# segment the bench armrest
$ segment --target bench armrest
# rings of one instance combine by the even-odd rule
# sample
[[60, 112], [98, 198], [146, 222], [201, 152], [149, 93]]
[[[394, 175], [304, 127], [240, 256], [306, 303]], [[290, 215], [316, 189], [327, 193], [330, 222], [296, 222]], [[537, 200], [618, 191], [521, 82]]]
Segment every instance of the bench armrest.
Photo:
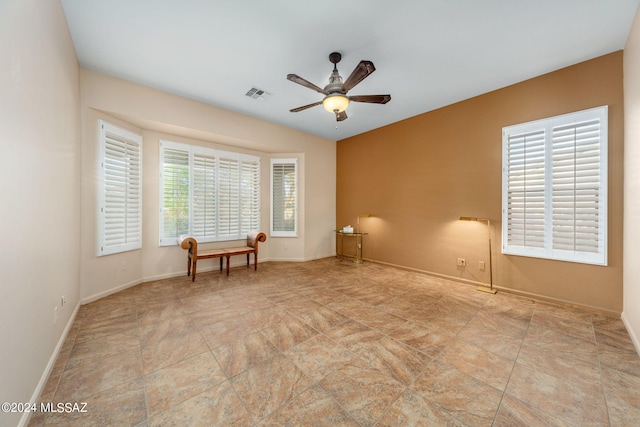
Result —
[[193, 238], [185, 235], [181, 235], [178, 239], [180, 245], [182, 249], [188, 250], [190, 254], [197, 255], [197, 241]]
[[258, 242], [265, 242], [266, 240], [266, 234], [261, 232], [259, 233], [255, 233], [247, 235], [247, 246], [254, 248], [257, 253], [258, 249]]

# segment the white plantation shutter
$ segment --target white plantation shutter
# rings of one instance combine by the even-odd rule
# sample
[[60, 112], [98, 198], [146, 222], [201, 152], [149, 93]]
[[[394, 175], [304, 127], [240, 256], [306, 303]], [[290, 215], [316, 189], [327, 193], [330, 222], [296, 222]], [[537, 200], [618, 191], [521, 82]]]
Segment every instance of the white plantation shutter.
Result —
[[142, 159], [141, 136], [99, 120], [99, 160], [100, 176], [98, 193], [100, 202], [99, 211], [98, 250], [98, 256], [138, 249], [142, 246]]
[[532, 130], [526, 133], [507, 136], [507, 212], [508, 224], [506, 236], [506, 241], [509, 246], [516, 246], [527, 248], [531, 252], [537, 252], [537, 248], [544, 248], [545, 218], [545, 130]]
[[162, 201], [160, 232], [160, 245], [175, 245], [179, 236], [185, 234], [191, 235], [201, 242], [244, 239], [248, 233], [260, 231], [260, 159], [257, 157], [167, 141], [160, 141], [161, 150], [160, 163], [162, 172], [160, 196]]
[[270, 233], [273, 236], [286, 237], [293, 237], [297, 236], [297, 159], [272, 159], [271, 164], [271, 226]]
[[193, 199], [192, 210], [193, 214], [192, 221], [192, 234], [204, 238], [216, 238], [216, 232], [216, 178], [215, 155], [211, 155], [194, 153], [193, 160]]
[[603, 265], [607, 263], [607, 143], [608, 137], [607, 106], [509, 127], [503, 128], [503, 253]]
[[162, 141], [160, 161], [161, 173], [160, 198], [162, 202], [160, 216], [160, 244], [175, 244], [178, 236], [190, 233], [189, 227], [190, 171], [190, 154], [188, 150], [178, 145]]
[[219, 214], [218, 231], [221, 238], [238, 238], [240, 234], [239, 221], [239, 200], [240, 202], [239, 175], [240, 169], [238, 160], [229, 158], [220, 158], [218, 166], [218, 210]]
[[599, 230], [606, 228], [602, 220], [607, 216], [602, 213], [601, 204], [606, 191], [602, 174], [602, 165], [601, 134], [602, 120], [599, 118], [553, 128], [552, 201], [553, 205], [552, 234], [554, 251], [582, 252], [588, 258], [597, 258], [598, 254], [604, 253], [604, 239]]
[[240, 164], [240, 234], [247, 234], [252, 232], [259, 231], [260, 217], [260, 163], [255, 160], [243, 160]]

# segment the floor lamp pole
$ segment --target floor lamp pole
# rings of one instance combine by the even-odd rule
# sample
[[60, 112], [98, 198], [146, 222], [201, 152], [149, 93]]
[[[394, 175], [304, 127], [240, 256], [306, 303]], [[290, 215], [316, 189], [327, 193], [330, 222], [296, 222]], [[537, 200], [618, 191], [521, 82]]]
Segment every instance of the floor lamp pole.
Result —
[[481, 219], [487, 222], [488, 231], [489, 251], [489, 268], [490, 282], [489, 287], [483, 286], [482, 285], [477, 287], [476, 290], [494, 294], [498, 291], [493, 289], [493, 285], [492, 262], [492, 251], [491, 224], [489, 219]]

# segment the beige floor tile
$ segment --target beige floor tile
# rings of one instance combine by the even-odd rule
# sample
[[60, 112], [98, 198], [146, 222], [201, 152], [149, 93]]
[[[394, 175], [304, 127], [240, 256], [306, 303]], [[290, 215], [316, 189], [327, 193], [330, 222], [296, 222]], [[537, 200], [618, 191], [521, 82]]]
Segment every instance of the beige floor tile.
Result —
[[594, 342], [581, 339], [574, 336], [568, 335], [560, 331], [537, 325], [530, 325], [524, 341], [525, 345], [537, 347], [540, 349], [556, 355], [560, 357], [578, 360], [592, 364], [598, 364], [597, 346]]
[[567, 376], [557, 377], [517, 364], [516, 365], [506, 391], [507, 394], [525, 402], [543, 412], [573, 425], [604, 425], [608, 423], [607, 409], [601, 385], [588, 384], [583, 381], [578, 381]]
[[615, 317], [608, 315], [597, 313], [592, 313], [593, 326], [597, 329], [610, 330], [626, 334], [627, 332], [626, 328], [620, 316]]
[[285, 351], [293, 346], [305, 341], [310, 338], [318, 334], [318, 332], [302, 321], [291, 315], [286, 314], [271, 326], [263, 329], [260, 332], [276, 347], [281, 351]]
[[136, 329], [138, 325], [136, 313], [130, 313], [122, 316], [102, 318], [94, 318], [89, 321], [84, 321], [76, 336], [76, 341], [78, 342], [90, 340], [118, 333], [128, 333], [128, 332]]
[[398, 329], [393, 332], [392, 337], [401, 341], [413, 348], [432, 357], [436, 357], [446, 346], [450, 344], [455, 337], [457, 333], [444, 327], [440, 324], [426, 323], [414, 321], [408, 321], [402, 329]]
[[368, 365], [364, 362], [349, 363], [326, 376], [318, 384], [326, 391], [361, 425], [372, 425], [405, 390], [405, 386], [391, 377]]
[[411, 426], [439, 426], [462, 427], [467, 426], [463, 422], [457, 419], [438, 405], [426, 399], [424, 396], [412, 389], [408, 389], [389, 409], [375, 425], [381, 427], [394, 426], [398, 427]]
[[145, 375], [145, 382], [149, 411], [152, 415], [163, 411], [227, 380], [227, 378], [217, 362], [210, 352], [205, 352], [169, 366]]
[[581, 310], [570, 306], [540, 302], [502, 292], [495, 295], [478, 292], [470, 285], [372, 263], [354, 264], [329, 258], [303, 263], [263, 263], [257, 272], [243, 267], [234, 268], [230, 276], [216, 271], [200, 273], [195, 283], [183, 276], [141, 284], [80, 307], [39, 399], [48, 402], [87, 401], [89, 413], [36, 414], [28, 425], [111, 425], [143, 427], [173, 425], [349, 426], [462, 425], [529, 426], [640, 425], [640, 359], [620, 318]]
[[588, 362], [572, 356], [564, 352], [559, 352], [544, 346], [539, 345], [534, 341], [527, 340], [523, 345], [517, 360], [519, 364], [556, 377], [564, 377], [571, 378], [586, 384], [598, 385], [601, 381], [600, 370], [600, 366], [596, 363]]
[[[58, 426], [93, 426], [97, 427], [108, 426], [137, 426], [146, 421], [147, 415], [145, 400], [144, 383], [141, 376], [120, 385], [105, 390], [79, 401], [63, 401], [58, 399], [54, 404], [63, 403], [72, 403], [71, 409], [76, 410], [73, 404], [78, 403], [78, 412], [56, 413], [47, 413], [45, 425]], [[83, 409], [87, 412], [79, 412]]]
[[319, 332], [325, 332], [345, 322], [349, 319], [345, 316], [324, 306], [320, 306], [320, 307], [301, 313], [298, 317], [304, 322]]
[[514, 361], [495, 354], [469, 343], [459, 340], [454, 340], [438, 354], [437, 359], [454, 367], [460, 371], [494, 387], [499, 390], [504, 391], [506, 387], [514, 365]]
[[284, 353], [299, 368], [307, 375], [315, 381], [319, 381], [325, 376], [348, 363], [353, 363], [357, 360], [357, 356], [342, 346], [323, 335], [317, 335], [291, 348]]
[[133, 350], [114, 356], [105, 358], [95, 362], [84, 364], [74, 368], [66, 370], [62, 375], [54, 399], [59, 402], [77, 402], [116, 386], [142, 376], [142, 364], [139, 350]]
[[254, 327], [240, 315], [225, 319], [218, 322], [202, 326], [199, 329], [202, 335], [211, 349], [233, 342], [246, 336], [257, 332], [257, 329]]
[[274, 357], [278, 354], [278, 350], [263, 335], [257, 332], [245, 336], [226, 344], [212, 348], [212, 352], [228, 378], [232, 377], [264, 361]]
[[429, 365], [425, 371], [414, 383], [413, 389], [425, 399], [436, 404], [441, 408], [466, 424], [476, 426], [490, 426], [494, 418], [503, 393], [497, 389], [471, 376], [460, 371], [451, 365], [435, 360]]
[[527, 331], [527, 323], [520, 320], [508, 320], [503, 316], [481, 312], [468, 322], [468, 323], [459, 333], [456, 338], [477, 346], [503, 357], [515, 361]]
[[603, 368], [603, 381], [606, 398], [608, 405], [610, 418], [612, 426], [623, 425], [640, 425], [640, 377], [611, 369]]
[[561, 305], [541, 302], [536, 305], [536, 313], [545, 313], [559, 318], [587, 324], [592, 324], [592, 315], [590, 312], [567, 305]]
[[152, 325], [156, 323], [165, 322], [169, 320], [173, 317], [186, 315], [187, 313], [181, 302], [173, 300], [175, 301], [165, 302], [160, 304], [137, 306], [137, 318], [139, 326], [145, 326]]
[[246, 408], [256, 421], [261, 420], [272, 413], [281, 406], [294, 398], [312, 385], [313, 381], [299, 369], [288, 358], [281, 356], [277, 356], [247, 370], [233, 378], [231, 382], [239, 397], [244, 403]]
[[289, 315], [284, 309], [276, 305], [271, 305], [271, 306], [246, 313], [243, 316], [252, 326], [259, 330], [275, 326], [277, 324], [285, 317]]
[[173, 316], [165, 320], [156, 323], [148, 324], [144, 324], [139, 326], [141, 342], [143, 346], [159, 342], [168, 338], [173, 338], [181, 336], [185, 334], [191, 333], [196, 331], [195, 326], [188, 315], [181, 315], [177, 316]]
[[230, 383], [226, 381], [175, 406], [164, 412], [150, 417], [149, 422], [149, 427], [182, 426], [246, 426], [251, 425], [251, 417], [238, 397]]
[[363, 359], [372, 367], [383, 373], [388, 375], [405, 385], [409, 385], [425, 368], [427, 364], [431, 361], [430, 357], [406, 345], [387, 336], [382, 336], [375, 340], [367, 340], [350, 345], [349, 349]]
[[428, 302], [423, 303], [402, 297], [391, 297], [377, 306], [380, 309], [408, 320], [419, 320], [425, 315], [424, 313], [428, 306], [436, 302], [438, 300], [432, 297], [428, 297]]
[[140, 351], [140, 341], [137, 328], [120, 333], [117, 333], [94, 339], [75, 343], [69, 356], [65, 369], [69, 369], [77, 367], [83, 364], [94, 363], [103, 359], [131, 351]]
[[196, 331], [194, 332], [186, 332], [181, 335], [170, 335], [158, 341], [153, 341], [147, 344], [143, 344], [141, 352], [145, 373], [149, 373], [209, 350], [208, 346], [200, 333]]
[[210, 307], [196, 311], [189, 312], [189, 317], [192, 321], [195, 327], [201, 329], [207, 328], [207, 327], [219, 322], [235, 318], [239, 319], [240, 313], [231, 306], [225, 302], [221, 303], [215, 304]]
[[573, 426], [557, 418], [547, 414], [534, 407], [520, 400], [506, 394], [502, 400], [496, 417], [493, 426], [498, 427], [570, 427]]
[[531, 319], [536, 307], [536, 302], [531, 299], [520, 297], [515, 297], [511, 295], [503, 293], [498, 293], [487, 300], [481, 308], [482, 311], [495, 314], [501, 314], [508, 317], [528, 321]]
[[334, 427], [357, 427], [361, 425], [351, 418], [347, 412], [343, 410], [331, 396], [331, 395], [318, 386], [312, 386], [290, 401], [278, 410], [265, 419], [258, 423], [259, 426], [293, 426]]
[[545, 312], [536, 312], [532, 317], [530, 325], [535, 328], [548, 329], [570, 336], [587, 341], [595, 342], [595, 338], [593, 325], [590, 323], [578, 322], [555, 316]]

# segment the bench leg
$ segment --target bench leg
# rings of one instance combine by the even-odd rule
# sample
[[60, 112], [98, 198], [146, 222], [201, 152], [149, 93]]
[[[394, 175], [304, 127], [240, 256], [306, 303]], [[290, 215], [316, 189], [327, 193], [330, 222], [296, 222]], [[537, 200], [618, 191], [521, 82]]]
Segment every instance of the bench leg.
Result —
[[254, 271], [257, 271], [257, 261], [258, 255], [256, 251], [254, 254]]
[[229, 275], [230, 265], [230, 257], [228, 254], [226, 257], [226, 263], [227, 261], [226, 268], [226, 272], [227, 276]]
[[192, 261], [190, 256], [188, 256], [187, 261], [187, 266], [188, 270], [187, 271], [187, 276], [190, 276], [191, 274], [191, 265]]
[[223, 269], [223, 257], [220, 257], [220, 271], [224, 270]]
[[246, 254], [247, 260], [247, 267], [251, 266], [250, 265], [250, 254], [248, 253]]
[[196, 274], [196, 268], [197, 260], [193, 260], [192, 265], [192, 282], [196, 281], [195, 280]]

